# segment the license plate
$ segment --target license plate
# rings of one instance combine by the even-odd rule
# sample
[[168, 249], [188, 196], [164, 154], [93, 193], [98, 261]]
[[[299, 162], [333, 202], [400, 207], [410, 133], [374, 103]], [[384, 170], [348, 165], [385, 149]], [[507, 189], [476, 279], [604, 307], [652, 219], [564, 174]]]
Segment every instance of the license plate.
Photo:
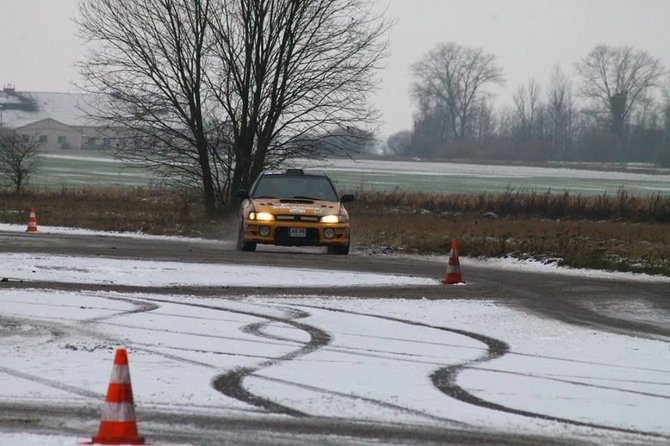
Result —
[[291, 228], [290, 227], [289, 232], [290, 237], [302, 238], [306, 237], [306, 228]]

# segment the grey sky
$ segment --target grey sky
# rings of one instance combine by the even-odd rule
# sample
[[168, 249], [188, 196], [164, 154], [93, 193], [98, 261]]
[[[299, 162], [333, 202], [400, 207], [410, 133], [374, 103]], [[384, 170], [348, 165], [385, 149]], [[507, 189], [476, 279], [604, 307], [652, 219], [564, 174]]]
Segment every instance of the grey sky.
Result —
[[[496, 55], [505, 72], [507, 83], [492, 90], [498, 97], [498, 105], [511, 102], [512, 91], [532, 77], [544, 85], [554, 65], [560, 64], [566, 72], [573, 74], [573, 64], [597, 44], [630, 45], [646, 51], [670, 68], [670, 0], [376, 0], [381, 11], [385, 9], [395, 24], [391, 33], [390, 56], [383, 71], [381, 89], [374, 99], [385, 119], [380, 131], [384, 135], [411, 128], [413, 107], [409, 94], [410, 75], [409, 66], [439, 42], [453, 42], [481, 48]], [[77, 0], [0, 0], [0, 85], [11, 84], [24, 91], [76, 91], [71, 83], [78, 78], [72, 64], [83, 55], [82, 44], [76, 36], [76, 28], [70, 19], [75, 15]]]

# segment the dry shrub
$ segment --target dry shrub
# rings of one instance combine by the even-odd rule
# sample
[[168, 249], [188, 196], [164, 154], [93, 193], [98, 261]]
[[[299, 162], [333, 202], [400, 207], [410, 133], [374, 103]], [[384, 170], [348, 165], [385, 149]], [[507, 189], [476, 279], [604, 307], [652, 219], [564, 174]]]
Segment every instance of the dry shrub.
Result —
[[0, 194], [0, 218], [6, 223], [25, 223], [30, 208], [37, 208], [39, 224], [54, 226], [67, 226], [103, 230], [142, 232], [150, 234], [184, 235], [191, 236], [215, 236], [219, 230], [217, 222], [206, 218], [202, 204], [198, 196], [167, 190], [145, 188], [121, 189], [83, 188], [79, 189], [62, 189], [58, 191], [42, 190], [32, 191], [20, 195], [8, 194]]
[[500, 216], [515, 217], [565, 218], [595, 220], [608, 219], [623, 219], [641, 222], [670, 222], [670, 196], [664, 196], [659, 193], [646, 197], [633, 196], [621, 188], [615, 195], [604, 194], [595, 196], [572, 195], [568, 192], [561, 194], [528, 192], [517, 192], [510, 189], [501, 194], [450, 194], [440, 195], [400, 192], [385, 193], [381, 192], [365, 192], [358, 196], [358, 203], [364, 203], [364, 206], [352, 206], [362, 211], [371, 207], [376, 211], [380, 209], [394, 209], [398, 212], [413, 214], [423, 211], [443, 213], [465, 213], [492, 212]]
[[474, 256], [532, 258], [575, 267], [644, 272], [670, 275], [670, 198], [657, 195], [650, 197], [634, 197], [622, 191], [611, 197], [605, 195], [592, 197], [544, 194], [526, 194], [509, 192], [501, 195], [477, 194], [434, 195], [402, 193], [364, 193], [350, 207], [355, 223], [355, 240], [359, 246], [385, 246], [387, 250], [404, 252], [445, 254], [449, 252], [451, 239], [459, 240], [461, 254]]

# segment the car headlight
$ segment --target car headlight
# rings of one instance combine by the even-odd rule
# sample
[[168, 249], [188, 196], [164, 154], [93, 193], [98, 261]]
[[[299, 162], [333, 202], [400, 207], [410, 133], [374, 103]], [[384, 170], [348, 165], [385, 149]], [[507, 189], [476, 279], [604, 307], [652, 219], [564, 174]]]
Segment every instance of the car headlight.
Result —
[[339, 214], [341, 215], [329, 215], [321, 217], [320, 221], [323, 223], [344, 223], [348, 221], [347, 215], [343, 214]]
[[329, 215], [321, 217], [320, 221], [323, 223], [339, 223], [339, 216], [337, 215]]
[[274, 221], [274, 217], [275, 216], [270, 213], [264, 212], [252, 212], [248, 215], [250, 220], [265, 221]]

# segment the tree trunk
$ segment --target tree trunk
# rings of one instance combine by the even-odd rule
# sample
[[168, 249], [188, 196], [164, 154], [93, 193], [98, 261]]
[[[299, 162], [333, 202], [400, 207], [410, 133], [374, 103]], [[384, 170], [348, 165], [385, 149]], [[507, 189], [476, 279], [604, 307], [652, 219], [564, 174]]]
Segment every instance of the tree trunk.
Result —
[[205, 209], [207, 216], [212, 217], [217, 214], [218, 208], [216, 201], [216, 197], [208, 151], [207, 142], [202, 139], [197, 142], [198, 158], [202, 174], [203, 196]]
[[611, 128], [614, 133], [622, 139], [624, 135], [625, 119], [625, 114], [627, 99], [625, 93], [620, 93], [613, 95], [610, 99]]
[[237, 191], [243, 189], [248, 190], [250, 186], [250, 182], [251, 156], [253, 144], [253, 137], [249, 135], [240, 136], [235, 143], [234, 151], [236, 160], [233, 172], [230, 195], [231, 202], [236, 199], [236, 195]]

